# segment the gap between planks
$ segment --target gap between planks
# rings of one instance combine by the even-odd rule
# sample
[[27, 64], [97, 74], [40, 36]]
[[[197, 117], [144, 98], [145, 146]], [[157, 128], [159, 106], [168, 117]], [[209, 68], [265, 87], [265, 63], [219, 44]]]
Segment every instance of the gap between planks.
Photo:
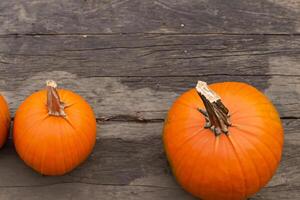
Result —
[[14, 33], [0, 34], [0, 37], [18, 37], [27, 36], [31, 37], [48, 36], [77, 36], [81, 37], [92, 36], [102, 36], [131, 35], [142, 35], [149, 36], [153, 35], [166, 36], [194, 36], [192, 35], [199, 36], [300, 36], [300, 33], [233, 33], [219, 32], [214, 33], [210, 32], [204, 33], [206, 32], [192, 33], [187, 32], [185, 33], [167, 33], [153, 32], [149, 33], [145, 32], [135, 32], [129, 33], [129, 32], [103, 33], [86, 33], [82, 32], [84, 33]]

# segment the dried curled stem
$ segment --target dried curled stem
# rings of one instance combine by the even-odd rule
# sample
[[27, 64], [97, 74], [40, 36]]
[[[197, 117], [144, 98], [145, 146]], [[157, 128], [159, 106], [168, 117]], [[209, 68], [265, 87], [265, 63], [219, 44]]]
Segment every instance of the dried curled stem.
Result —
[[199, 110], [204, 116], [206, 120], [205, 128], [209, 128], [214, 132], [216, 136], [220, 135], [222, 132], [226, 134], [228, 133], [228, 126], [231, 126], [229, 111], [224, 105], [221, 101], [221, 99], [219, 95], [209, 88], [206, 82], [198, 81], [196, 88], [197, 91], [204, 104], [206, 111], [199, 109]]
[[57, 85], [56, 82], [52, 80], [48, 80], [47, 82], [46, 80], [47, 98], [48, 115], [57, 116], [66, 117], [66, 113], [64, 112], [65, 104], [61, 101], [58, 93], [56, 87], [57, 89]]

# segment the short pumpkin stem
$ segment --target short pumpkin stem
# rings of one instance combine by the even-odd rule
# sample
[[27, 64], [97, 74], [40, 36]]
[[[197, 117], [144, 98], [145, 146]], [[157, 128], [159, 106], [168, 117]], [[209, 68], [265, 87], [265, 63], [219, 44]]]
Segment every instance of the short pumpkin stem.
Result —
[[57, 88], [57, 86], [56, 82], [52, 80], [48, 80], [47, 82], [46, 80], [47, 90], [47, 100], [48, 114], [54, 116], [66, 117], [66, 113], [64, 111], [65, 106], [63, 102], [61, 102], [59, 95], [56, 88]]
[[231, 126], [229, 111], [224, 105], [221, 101], [221, 99], [219, 95], [209, 88], [206, 82], [198, 81], [196, 88], [197, 91], [203, 102], [206, 109], [206, 111], [199, 109], [199, 110], [205, 117], [206, 121], [205, 128], [209, 128], [214, 132], [216, 136], [220, 135], [222, 132], [226, 134], [228, 133], [228, 126]]

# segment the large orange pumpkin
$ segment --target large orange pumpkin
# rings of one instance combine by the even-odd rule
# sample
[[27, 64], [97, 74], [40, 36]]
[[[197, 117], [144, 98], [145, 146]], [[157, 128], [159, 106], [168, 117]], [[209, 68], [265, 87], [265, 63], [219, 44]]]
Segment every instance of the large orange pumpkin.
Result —
[[0, 148], [4, 145], [8, 137], [8, 135], [10, 124], [10, 115], [8, 106], [4, 98], [0, 95]]
[[166, 153], [174, 174], [176, 178], [183, 188], [195, 196], [205, 200], [236, 200], [245, 199], [257, 192], [269, 181], [274, 174], [279, 164], [281, 158], [283, 143], [283, 130], [279, 116], [276, 110], [272, 104], [263, 94], [253, 87], [244, 83], [232, 82], [217, 83], [207, 86], [205, 82], [199, 81], [197, 87], [186, 92], [176, 100], [169, 112], [165, 124], [163, 137]]
[[19, 155], [25, 162], [29, 166], [43, 175], [62, 175], [72, 170], [86, 159], [93, 149], [96, 139], [96, 121], [92, 109], [84, 99], [78, 95], [70, 91], [62, 89], [57, 90], [55, 81], [48, 81], [46, 89], [36, 92], [26, 99], [17, 110], [14, 123], [13, 137], [16, 149]]

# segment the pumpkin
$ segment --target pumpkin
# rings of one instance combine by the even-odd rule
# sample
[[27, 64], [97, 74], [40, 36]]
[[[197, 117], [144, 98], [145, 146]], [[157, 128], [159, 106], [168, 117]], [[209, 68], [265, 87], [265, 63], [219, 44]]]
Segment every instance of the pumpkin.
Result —
[[28, 97], [20, 106], [16, 112], [14, 124], [13, 137], [16, 150], [22, 160], [29, 166], [38, 172], [44, 175], [62, 175], [72, 170], [84, 161], [92, 151], [96, 140], [96, 120], [91, 108], [83, 98], [69, 90], [61, 89], [57, 89], [57, 84], [53, 81], [47, 81], [47, 85], [46, 89], [37, 92]]
[[165, 121], [163, 139], [165, 150], [172, 170], [177, 180], [184, 189], [199, 198], [206, 200], [236, 200], [245, 199], [257, 192], [269, 181], [274, 174], [279, 164], [281, 157], [283, 145], [283, 130], [279, 116], [276, 110], [270, 101], [260, 92], [255, 88], [245, 83], [231, 82], [216, 83], [208, 86], [205, 82], [199, 81], [195, 89], [188, 90], [176, 100], [171, 108]]
[[4, 98], [0, 94], [0, 149], [4, 145], [8, 137], [8, 134], [10, 126], [10, 115], [8, 106]]

